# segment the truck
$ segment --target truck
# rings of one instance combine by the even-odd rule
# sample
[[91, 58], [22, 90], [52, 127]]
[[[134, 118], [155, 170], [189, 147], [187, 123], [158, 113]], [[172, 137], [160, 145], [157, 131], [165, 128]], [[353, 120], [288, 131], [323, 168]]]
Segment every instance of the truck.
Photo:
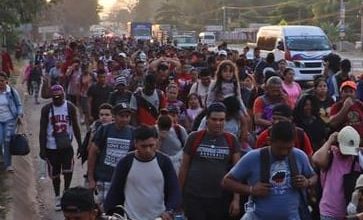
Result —
[[157, 41], [163, 45], [168, 43], [168, 41], [171, 37], [172, 33], [172, 26], [169, 24], [153, 24], [152, 27], [152, 35], [153, 39], [157, 40]]
[[140, 40], [143, 41], [148, 41], [152, 39], [152, 24], [147, 22], [129, 22], [127, 23], [128, 31], [128, 35], [138, 41]]
[[296, 81], [310, 81], [314, 79], [314, 76], [322, 74], [323, 64], [323, 57], [332, 52], [332, 45], [327, 36], [321, 28], [314, 26], [299, 25], [293, 26], [287, 25], [285, 26], [264, 26], [259, 29], [257, 36], [256, 46], [260, 49], [262, 57], [266, 57], [268, 53], [274, 53], [275, 57], [275, 61], [279, 61], [281, 59], [286, 59], [288, 66], [294, 70]]
[[212, 32], [201, 32], [199, 35], [199, 39], [200, 43], [208, 45], [210, 47], [214, 47], [216, 43], [216, 38], [214, 33]]
[[196, 33], [193, 31], [189, 31], [187, 32], [182, 32], [174, 33], [172, 38], [174, 45], [175, 46], [181, 49], [195, 50], [198, 44], [198, 39], [197, 41]]

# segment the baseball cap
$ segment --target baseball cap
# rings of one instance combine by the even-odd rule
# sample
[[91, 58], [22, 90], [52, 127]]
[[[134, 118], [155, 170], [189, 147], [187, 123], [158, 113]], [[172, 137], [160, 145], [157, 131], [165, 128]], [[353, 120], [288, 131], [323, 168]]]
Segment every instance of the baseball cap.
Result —
[[61, 207], [62, 211], [71, 212], [79, 212], [90, 211], [94, 209], [95, 209], [95, 203], [93, 194], [90, 190], [83, 187], [73, 187], [64, 192], [64, 193], [61, 199]]
[[116, 76], [115, 82], [115, 86], [117, 86], [121, 85], [126, 86], [127, 84], [127, 80], [125, 76], [118, 76], [117, 78]]
[[53, 85], [51, 88], [51, 93], [53, 97], [55, 97], [59, 96], [64, 95], [64, 90], [62, 86], [57, 84], [58, 85]]
[[345, 155], [354, 155], [354, 156], [358, 155], [358, 151], [360, 142], [360, 137], [359, 133], [352, 127], [350, 126], [346, 126], [342, 129], [341, 129], [339, 133], [338, 132], [337, 140], [339, 144], [339, 148], [342, 154]]
[[344, 87], [349, 87], [355, 90], [357, 90], [357, 86], [355, 82], [353, 81], [347, 81], [343, 82], [340, 88], [340, 91], [342, 91]]
[[139, 60], [143, 62], [146, 62], [147, 58], [146, 54], [143, 52], [142, 51], [139, 55]]
[[218, 53], [219, 56], [223, 56], [221, 55], [226, 56], [227, 56], [227, 52], [224, 50], [220, 50]]
[[126, 103], [120, 103], [116, 104], [113, 108], [113, 113], [116, 114], [123, 112], [132, 112], [132, 111], [128, 104]]
[[124, 52], [122, 52], [117, 55], [124, 58], [128, 57], [127, 56]]

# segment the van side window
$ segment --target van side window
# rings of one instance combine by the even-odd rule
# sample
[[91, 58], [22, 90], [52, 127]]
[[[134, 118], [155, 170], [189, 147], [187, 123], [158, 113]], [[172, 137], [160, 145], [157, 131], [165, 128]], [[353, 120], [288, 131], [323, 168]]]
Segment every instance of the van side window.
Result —
[[276, 36], [272, 36], [271, 33], [266, 32], [262, 32], [259, 37], [257, 41], [257, 47], [258, 47], [262, 50], [272, 51], [275, 47], [277, 39], [277, 37]]

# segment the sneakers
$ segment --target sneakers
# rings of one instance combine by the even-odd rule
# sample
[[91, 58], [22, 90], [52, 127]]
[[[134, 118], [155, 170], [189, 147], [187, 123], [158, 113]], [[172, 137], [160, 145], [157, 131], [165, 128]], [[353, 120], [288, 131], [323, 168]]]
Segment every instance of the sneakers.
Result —
[[13, 167], [12, 166], [8, 166], [6, 169], [6, 171], [10, 173], [14, 173], [15, 171]]
[[57, 196], [55, 199], [55, 211], [61, 211], [61, 200], [60, 196]]

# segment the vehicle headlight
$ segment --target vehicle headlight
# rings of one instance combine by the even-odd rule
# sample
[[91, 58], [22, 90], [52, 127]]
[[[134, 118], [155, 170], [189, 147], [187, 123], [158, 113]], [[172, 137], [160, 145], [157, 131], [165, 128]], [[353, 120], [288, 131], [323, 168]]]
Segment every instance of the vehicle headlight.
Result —
[[290, 68], [296, 68], [296, 66], [294, 62], [288, 61], [287, 62], [287, 66]]

